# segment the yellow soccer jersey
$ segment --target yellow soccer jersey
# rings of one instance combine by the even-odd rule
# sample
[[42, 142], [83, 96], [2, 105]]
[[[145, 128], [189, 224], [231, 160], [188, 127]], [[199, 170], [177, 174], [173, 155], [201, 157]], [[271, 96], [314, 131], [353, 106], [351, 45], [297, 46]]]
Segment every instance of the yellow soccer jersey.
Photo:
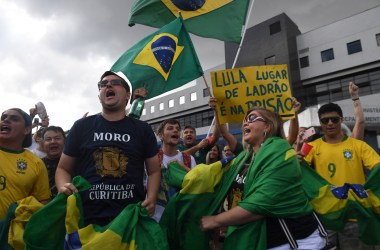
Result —
[[314, 166], [316, 171], [331, 184], [337, 186], [341, 186], [345, 183], [358, 184], [364, 184], [365, 180], [365, 175], [363, 167], [371, 170], [375, 165], [380, 163], [380, 157], [376, 152], [376, 151], [363, 141], [349, 137], [337, 144], [330, 144], [325, 142], [323, 137], [309, 143], [313, 148], [305, 158], [305, 161], [310, 165]]
[[45, 200], [50, 198], [50, 189], [48, 179], [47, 169], [41, 159], [28, 150], [20, 152], [11, 151], [6, 149], [0, 148], [0, 220], [5, 217], [7, 211], [10, 204], [21, 199], [29, 196], [33, 196], [40, 201]]

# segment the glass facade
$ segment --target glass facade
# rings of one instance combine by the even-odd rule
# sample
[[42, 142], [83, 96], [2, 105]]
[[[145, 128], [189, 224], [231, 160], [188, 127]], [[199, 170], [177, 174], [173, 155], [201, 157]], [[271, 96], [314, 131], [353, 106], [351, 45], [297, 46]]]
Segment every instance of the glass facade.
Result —
[[360, 87], [360, 96], [370, 95], [371, 94], [380, 93], [380, 68], [376, 68], [371, 70], [370, 70], [351, 75], [348, 75], [313, 84], [307, 85], [305, 86], [306, 92], [306, 98], [307, 102], [305, 106], [310, 106], [319, 104], [323, 103], [339, 101], [341, 100], [350, 98], [348, 87], [350, 80]]

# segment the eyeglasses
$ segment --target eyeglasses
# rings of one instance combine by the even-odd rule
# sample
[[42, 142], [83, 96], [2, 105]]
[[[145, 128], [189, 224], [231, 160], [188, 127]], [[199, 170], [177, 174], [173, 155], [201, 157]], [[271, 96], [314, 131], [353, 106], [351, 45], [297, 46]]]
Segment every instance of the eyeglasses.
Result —
[[259, 121], [266, 122], [266, 120], [262, 117], [258, 116], [255, 114], [251, 114], [247, 116], [245, 120], [245, 122], [250, 123], [254, 123], [252, 122]]
[[341, 119], [341, 117], [337, 116], [339, 117], [330, 117], [322, 118], [320, 119], [321, 123], [326, 125], [327, 124], [328, 124], [331, 119], [332, 123], [337, 124]]
[[124, 86], [123, 81], [120, 79], [113, 79], [111, 80], [103, 80], [98, 83], [98, 87], [101, 88], [105, 88], [109, 82], [113, 86]]

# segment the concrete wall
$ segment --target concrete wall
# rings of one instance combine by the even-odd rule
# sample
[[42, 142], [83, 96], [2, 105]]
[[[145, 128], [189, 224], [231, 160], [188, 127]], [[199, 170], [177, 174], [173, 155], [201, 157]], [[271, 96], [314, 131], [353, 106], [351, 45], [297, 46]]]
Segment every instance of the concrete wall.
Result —
[[[299, 53], [300, 58], [308, 55], [310, 67], [300, 68], [301, 80], [305, 80], [334, 72], [339, 71], [374, 62], [380, 60], [380, 46], [377, 45], [376, 38], [376, 34], [380, 34], [380, 6], [361, 13], [325, 26], [310, 31], [297, 36], [298, 52], [307, 51], [303, 53]], [[362, 52], [360, 52], [349, 55], [347, 51], [347, 44], [360, 39], [362, 48]], [[333, 48], [335, 59], [330, 61], [322, 62], [321, 57], [321, 51]]]

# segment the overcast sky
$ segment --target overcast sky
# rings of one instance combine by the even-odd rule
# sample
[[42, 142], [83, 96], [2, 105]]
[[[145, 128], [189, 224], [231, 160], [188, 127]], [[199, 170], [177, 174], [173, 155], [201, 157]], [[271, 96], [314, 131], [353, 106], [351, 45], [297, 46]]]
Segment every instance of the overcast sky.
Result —
[[[129, 48], [146, 36], [152, 33], [157, 29], [141, 25], [128, 27], [128, 17], [132, 0], [0, 0], [0, 77], [1, 81], [0, 102], [1, 112], [9, 108], [18, 107], [27, 111], [39, 101], [44, 103], [50, 118], [50, 124], [62, 127], [66, 130], [70, 128], [74, 121], [83, 116], [85, 112], [92, 114], [100, 112], [101, 108], [97, 95], [97, 83], [101, 74], [106, 70]], [[380, 4], [379, 0], [255, 0], [249, 24], [251, 26], [284, 12], [297, 24], [302, 33], [306, 32], [371, 8]], [[198, 37], [191, 35], [192, 39], [203, 69], [208, 69], [224, 62], [224, 52], [223, 43], [217, 40]]]

